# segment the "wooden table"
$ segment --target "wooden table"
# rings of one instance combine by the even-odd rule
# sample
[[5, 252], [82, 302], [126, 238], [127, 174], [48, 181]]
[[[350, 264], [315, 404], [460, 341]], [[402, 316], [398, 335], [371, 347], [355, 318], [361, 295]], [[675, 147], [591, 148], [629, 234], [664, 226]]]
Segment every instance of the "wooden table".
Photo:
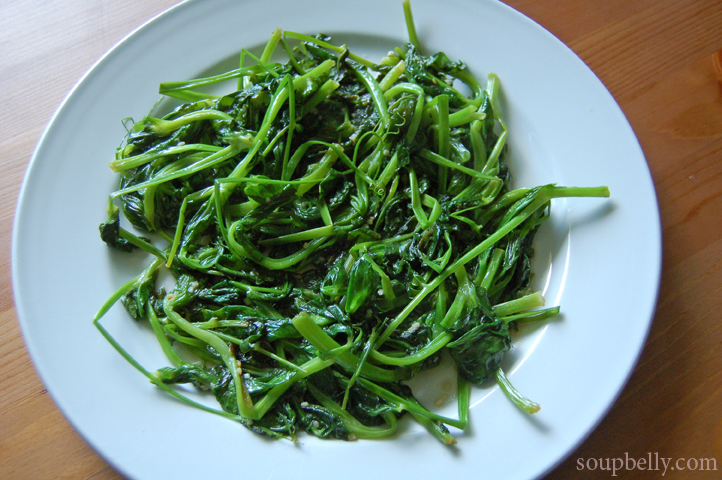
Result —
[[[610, 476], [611, 472], [578, 470], [578, 458], [641, 458], [651, 454], [678, 460], [716, 458], [718, 472], [667, 470], [665, 478], [722, 478], [722, 3], [718, 0], [559, 0], [555, 1], [509, 0], [510, 5], [531, 17], [571, 47], [596, 73], [621, 105], [642, 145], [654, 179], [660, 205], [664, 239], [663, 275], [656, 317], [640, 361], [621, 396], [595, 432], [547, 478], [596, 478]], [[0, 8], [0, 248], [0, 479], [79, 478], [108, 479], [121, 477], [96, 454], [67, 423], [45, 390], [29, 359], [17, 321], [12, 295], [10, 268], [11, 231], [16, 202], [24, 172], [37, 141], [56, 108], [77, 80], [99, 57], [125, 35], [172, 4], [175, 0], [28, 2], [10, 0]], [[620, 472], [625, 478], [659, 478], [663, 472]]]

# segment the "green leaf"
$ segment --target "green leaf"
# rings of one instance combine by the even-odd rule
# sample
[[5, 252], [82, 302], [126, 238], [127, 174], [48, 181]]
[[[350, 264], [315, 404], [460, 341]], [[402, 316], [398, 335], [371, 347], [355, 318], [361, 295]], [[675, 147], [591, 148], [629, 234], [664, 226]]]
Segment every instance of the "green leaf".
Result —
[[349, 282], [346, 294], [346, 298], [345, 311], [350, 314], [355, 312], [362, 306], [363, 306], [377, 288], [380, 283], [380, 278], [374, 270], [371, 262], [364, 256], [357, 259], [354, 263], [349, 274]]

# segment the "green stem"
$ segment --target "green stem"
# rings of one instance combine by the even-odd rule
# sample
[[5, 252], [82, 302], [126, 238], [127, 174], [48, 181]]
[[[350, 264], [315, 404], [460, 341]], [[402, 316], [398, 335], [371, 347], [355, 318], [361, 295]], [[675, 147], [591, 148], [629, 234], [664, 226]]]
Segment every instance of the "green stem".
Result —
[[[318, 350], [322, 356], [331, 354], [335, 349], [339, 349], [340, 345], [322, 330], [311, 318], [307, 313], [301, 312], [292, 319], [293, 324], [302, 336]], [[396, 370], [386, 370], [367, 363], [361, 366], [360, 372], [359, 376], [382, 382], [393, 382], [398, 381], [401, 377]], [[335, 355], [333, 359], [339, 366], [350, 372], [354, 372], [361, 363], [360, 359], [348, 351], [344, 351]]]
[[535, 292], [520, 298], [496, 305], [492, 308], [497, 316], [507, 316], [542, 306], [546, 303], [540, 292]]
[[358, 438], [364, 438], [368, 439], [375, 438], [386, 438], [395, 434], [397, 429], [397, 425], [396, 418], [393, 414], [383, 417], [387, 422], [387, 427], [383, 428], [365, 426], [357, 420], [349, 413], [345, 410], [344, 406], [340, 406], [311, 383], [306, 384], [312, 394], [320, 403], [334, 414], [340, 417], [347, 430]]
[[173, 308], [174, 304], [173, 299], [170, 294], [163, 302], [164, 311], [168, 319], [188, 334], [206, 343], [218, 352], [229, 371], [232, 376], [237, 400], [237, 405], [240, 416], [246, 419], [259, 419], [250, 400], [244, 385], [240, 378], [239, 366], [227, 343], [212, 332], [201, 329], [193, 325], [176, 312]]
[[420, 54], [421, 50], [420, 43], [416, 32], [411, 6], [409, 0], [404, 0], [402, 3], [404, 12], [405, 20], [409, 37], [409, 40], [413, 45]]
[[379, 352], [376, 350], [371, 350], [370, 357], [381, 364], [399, 366], [408, 366], [416, 364], [424, 360], [441, 349], [452, 340], [453, 335], [447, 332], [443, 332], [426, 345], [412, 354], [404, 357], [392, 357]]
[[537, 413], [540, 409], [540, 405], [528, 399], [515, 389], [506, 376], [501, 368], [498, 368], [495, 372], [495, 376], [498, 384], [507, 397], [518, 407], [527, 413], [532, 414]]

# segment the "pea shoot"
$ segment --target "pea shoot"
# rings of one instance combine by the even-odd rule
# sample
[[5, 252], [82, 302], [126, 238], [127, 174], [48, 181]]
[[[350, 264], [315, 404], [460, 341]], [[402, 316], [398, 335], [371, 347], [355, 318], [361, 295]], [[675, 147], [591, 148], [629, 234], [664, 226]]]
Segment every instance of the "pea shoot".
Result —
[[[109, 198], [109, 219], [100, 226], [101, 237], [109, 246], [123, 251], [144, 250], [153, 258], [143, 272], [120, 288], [99, 311], [94, 324], [118, 351], [153, 383], [181, 401], [239, 421], [260, 434], [294, 439], [301, 430], [323, 438], [380, 438], [394, 435], [399, 417], [408, 413], [444, 444], [456, 443], [447, 427], [466, 428], [471, 387], [492, 380], [522, 409], [532, 414], [540, 408], [513, 388], [500, 366], [517, 325], [557, 315], [560, 307], [544, 308], [542, 295], [530, 289], [532, 241], [556, 197], [609, 197], [607, 187], [580, 188], [549, 185], [511, 190], [506, 125], [500, 107], [500, 79], [493, 73], [482, 83], [471, 75], [463, 62], [451, 60], [445, 53], [423, 54], [407, 1], [403, 4], [410, 41], [375, 63], [333, 43], [331, 37], [276, 30], [259, 58], [243, 50], [238, 68], [212, 77], [160, 84], [160, 93], [185, 102], [164, 116], [149, 115], [133, 124], [110, 165], [120, 178], [120, 186]], [[100, 318], [119, 300], [135, 320], [149, 322], [171, 366], [148, 372], [104, 329]], [[437, 365], [446, 351], [458, 366], [459, 418], [442, 417], [420, 404], [404, 381]], [[220, 410], [191, 401], [172, 385], [187, 382], [216, 396]], [[225, 95], [208, 95], [203, 87], [231, 80], [236, 88]], [[169, 292], [158, 286], [159, 272], [168, 269], [176, 283]], [[277, 49], [288, 56], [286, 63], [271, 61]], [[464, 96], [454, 84], [463, 83], [472, 94]], [[120, 227], [121, 213], [134, 229]]]

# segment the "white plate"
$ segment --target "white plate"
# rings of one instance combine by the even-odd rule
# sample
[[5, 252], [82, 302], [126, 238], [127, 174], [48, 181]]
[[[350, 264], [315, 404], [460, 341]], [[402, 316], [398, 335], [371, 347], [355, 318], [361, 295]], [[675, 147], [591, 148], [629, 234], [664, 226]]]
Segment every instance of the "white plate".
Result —
[[[269, 2], [211, 0], [182, 3], [132, 34], [106, 55], [72, 91], [49, 125], [30, 164], [19, 202], [13, 240], [13, 279], [19, 318], [33, 360], [52, 397], [76, 429], [104, 457], [125, 475], [135, 479], [236, 477], [257, 478], [355, 478], [394, 479], [429, 478], [459, 474], [481, 478], [527, 479], [542, 475], [570, 453], [597, 424], [621, 390], [643, 346], [653, 314], [661, 266], [661, 237], [656, 198], [646, 162], [628, 122], [604, 86], [573, 52], [537, 24], [501, 3], [469, 0], [446, 2], [413, 0], [417, 30], [427, 52], [441, 50], [454, 59], [463, 59], [479, 78], [494, 70], [501, 78], [510, 137], [512, 169], [518, 186], [555, 182], [561, 185], [609, 186], [612, 198], [554, 201], [552, 218], [538, 240], [539, 287], [544, 287], [549, 304], [561, 304], [563, 317], [522, 334], [506, 364], [514, 385], [543, 406], [534, 417], [519, 412], [494, 385], [474, 390], [470, 426], [455, 448], [446, 448], [409, 421], [396, 439], [385, 441], [322, 441], [304, 436], [300, 444], [265, 440], [232, 421], [182, 405], [153, 386], [119, 356], [90, 323], [97, 309], [123, 281], [137, 273], [145, 258], [111, 253], [98, 237], [98, 224], [106, 219], [106, 198], [117, 182], [108, 165], [124, 133], [121, 118], [141, 118], [156, 100], [159, 82], [187, 79], [235, 62], [240, 49], [262, 46], [276, 27], [308, 33], [327, 32], [359, 53], [375, 58], [407, 40], [402, 8], [381, 0], [344, 2], [276, 0]], [[120, 307], [112, 309], [103, 323], [149, 370], [166, 364], [147, 329], [134, 323]]]

